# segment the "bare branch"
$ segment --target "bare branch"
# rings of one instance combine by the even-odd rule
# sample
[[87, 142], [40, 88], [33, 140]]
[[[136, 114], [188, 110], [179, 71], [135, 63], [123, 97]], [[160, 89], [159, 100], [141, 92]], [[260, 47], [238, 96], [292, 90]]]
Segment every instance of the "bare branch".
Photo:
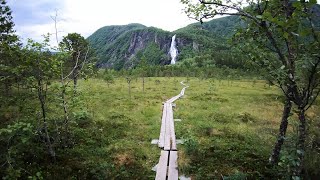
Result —
[[239, 11], [241, 11], [241, 8], [240, 7], [232, 6], [216, 2], [208, 2], [204, 0], [200, 0], [198, 1], [202, 4], [209, 5], [215, 5], [228, 8], [231, 9]]
[[56, 8], [55, 12], [55, 16], [51, 16], [52, 20], [54, 21], [55, 29], [55, 34], [57, 45], [58, 47], [59, 43], [58, 37], [57, 22], [58, 12]]
[[79, 75], [83, 68], [86, 63], [87, 57], [90, 49], [89, 45], [85, 54], [84, 60], [79, 71], [78, 72], [75, 76], [77, 77]]
[[311, 107], [319, 95], [320, 93], [320, 87], [317, 92], [316, 92], [314, 97], [313, 98], [311, 102], [306, 109], [306, 111]]
[[306, 90], [305, 97], [304, 97], [306, 100], [306, 104], [308, 104], [309, 97], [312, 95], [313, 90], [317, 87], [319, 82], [317, 83], [316, 83], [314, 78], [317, 73], [317, 68], [320, 62], [320, 59], [318, 59], [318, 60], [312, 67], [311, 72], [310, 70], [310, 75], [308, 79], [308, 86]]
[[234, 13], [218, 12], [212, 13], [212, 16], [219, 15], [238, 15], [246, 17], [252, 20], [257, 24], [259, 24], [260, 21], [255, 17], [248, 13], [242, 10], [242, 8], [235, 6], [228, 5], [216, 2], [208, 2], [204, 0], [199, 0], [200, 3], [206, 5], [214, 5], [226, 8], [231, 10], [235, 10], [239, 12], [238, 13]]
[[78, 66], [79, 58], [81, 54], [81, 53], [79, 50], [77, 53], [76, 64], [75, 65], [68, 75], [63, 78], [66, 79], [75, 71], [75, 70]]

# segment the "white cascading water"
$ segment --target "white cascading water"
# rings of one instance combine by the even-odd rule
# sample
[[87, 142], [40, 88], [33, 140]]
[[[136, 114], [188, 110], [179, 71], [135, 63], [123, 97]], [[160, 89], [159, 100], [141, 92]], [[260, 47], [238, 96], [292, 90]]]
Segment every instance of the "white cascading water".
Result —
[[176, 62], [176, 58], [178, 54], [178, 51], [176, 47], [176, 42], [175, 40], [176, 36], [175, 34], [172, 38], [172, 40], [170, 50], [170, 55], [172, 59], [171, 60], [171, 64], [175, 64]]

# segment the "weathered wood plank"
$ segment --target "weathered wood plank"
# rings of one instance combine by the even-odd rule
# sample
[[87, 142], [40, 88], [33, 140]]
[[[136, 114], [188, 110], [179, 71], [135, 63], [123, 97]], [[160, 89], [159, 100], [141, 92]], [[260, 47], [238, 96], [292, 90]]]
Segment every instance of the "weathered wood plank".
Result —
[[181, 91], [180, 95], [183, 96], [185, 92], [186, 87], [184, 87]]
[[[186, 87], [181, 90], [180, 94], [169, 99], [164, 103], [163, 104], [163, 108], [161, 126], [159, 141], [159, 142], [158, 146], [165, 149], [161, 151], [161, 155], [157, 167], [156, 180], [166, 180], [168, 175], [168, 180], [178, 180], [178, 170], [177, 159], [178, 157], [177, 152], [177, 148], [176, 146], [177, 142], [175, 134], [174, 122], [173, 115], [173, 107], [172, 103], [181, 97], [184, 96], [186, 88], [189, 88], [182, 81], [181, 84]], [[168, 165], [168, 161], [169, 163], [169, 168]], [[173, 151], [170, 150], [175, 150]]]
[[176, 145], [176, 141], [175, 130], [174, 126], [173, 113], [172, 104], [169, 104], [168, 108], [167, 121], [167, 122], [170, 127], [170, 132], [171, 146], [171, 150], [175, 150], [177, 149]]
[[[170, 139], [171, 141], [170, 134], [171, 136], [170, 131], [170, 127], [169, 114], [170, 112], [169, 107], [172, 106], [168, 103], [167, 102], [166, 116], [165, 123], [166, 121], [165, 129], [164, 144], [164, 150], [170, 150], [171, 147], [170, 144], [171, 146]], [[172, 107], [171, 110], [172, 112]]]
[[162, 118], [161, 125], [159, 140], [158, 147], [162, 148], [164, 147], [165, 137], [166, 120], [167, 112], [167, 103], [164, 103], [163, 108]]
[[173, 97], [166, 102], [172, 103], [178, 99], [180, 98], [180, 94], [178, 95]]
[[167, 172], [167, 167], [168, 161], [169, 151], [161, 151], [161, 154], [157, 168], [156, 174], [156, 178], [154, 179], [159, 180], [166, 180]]
[[168, 174], [168, 180], [178, 180], [178, 172], [177, 157], [178, 159], [177, 151], [170, 151], [169, 163]]

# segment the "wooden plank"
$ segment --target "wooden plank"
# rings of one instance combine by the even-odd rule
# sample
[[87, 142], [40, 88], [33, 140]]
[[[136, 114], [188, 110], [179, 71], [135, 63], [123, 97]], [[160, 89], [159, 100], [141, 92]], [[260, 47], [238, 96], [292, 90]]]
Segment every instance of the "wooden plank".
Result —
[[[187, 86], [183, 84], [183, 82], [180, 83], [185, 86], [181, 91], [179, 95], [173, 97], [168, 100], [163, 104], [163, 108], [161, 126], [160, 133], [159, 142], [158, 146], [162, 148], [162, 146], [164, 150], [161, 151], [161, 154], [158, 165], [157, 164], [156, 180], [178, 180], [178, 168], [177, 161], [178, 157], [177, 152], [175, 131], [174, 125], [173, 112], [173, 108], [172, 103], [184, 95]], [[169, 163], [169, 168], [168, 165], [168, 161]], [[170, 151], [173, 150], [175, 151]]]
[[170, 98], [167, 102], [168, 103], [172, 103], [174, 101], [174, 97]]
[[179, 100], [180, 95], [180, 94], [171, 98], [166, 102], [171, 103], [177, 100], [178, 98]]
[[169, 151], [161, 151], [161, 154], [157, 168], [156, 174], [156, 178], [154, 179], [159, 180], [166, 180], [167, 172], [167, 167], [168, 161]]
[[164, 147], [165, 137], [166, 120], [167, 104], [169, 103], [164, 103], [163, 108], [162, 118], [161, 125], [159, 140], [158, 147], [162, 148]]
[[170, 150], [171, 146], [170, 148], [170, 126], [168, 116], [169, 118], [168, 114], [170, 113], [169, 108], [171, 105], [170, 106], [168, 102], [167, 104], [166, 113], [165, 123], [166, 121], [165, 125], [165, 129], [164, 142], [164, 150]]
[[170, 151], [169, 163], [168, 174], [168, 180], [178, 180], [178, 172], [177, 157], [178, 159], [177, 151]]
[[184, 87], [181, 91], [180, 95], [181, 94], [183, 96], [185, 92], [185, 88], [187, 87]]
[[173, 112], [172, 106], [170, 103], [168, 107], [167, 122], [170, 127], [170, 134], [171, 146], [171, 150], [175, 150], [177, 149], [176, 144], [175, 128], [174, 127]]
[[173, 103], [175, 101], [180, 98], [180, 94], [176, 96], [175, 96], [172, 98], [171, 98], [169, 103]]

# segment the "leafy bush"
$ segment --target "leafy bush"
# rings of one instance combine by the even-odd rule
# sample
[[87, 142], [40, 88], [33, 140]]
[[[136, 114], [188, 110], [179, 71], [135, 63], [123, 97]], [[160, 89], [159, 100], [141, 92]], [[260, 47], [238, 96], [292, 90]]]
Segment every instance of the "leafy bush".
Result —
[[[37, 154], [37, 146], [34, 146], [34, 142], [36, 139], [36, 135], [35, 131], [34, 126], [29, 123], [21, 122], [16, 122], [15, 124], [9, 125], [5, 128], [0, 129], [0, 162], [3, 166], [0, 170], [0, 174], [7, 175], [2, 178], [5, 179], [15, 179], [23, 177], [27, 174], [25, 173], [26, 166], [32, 165], [31, 162], [35, 162], [36, 157], [41, 154]], [[32, 171], [29, 171], [29, 175], [32, 174]]]
[[190, 136], [183, 138], [184, 140], [184, 144], [186, 153], [189, 155], [196, 154], [194, 153], [198, 152], [199, 146], [199, 144], [197, 140], [196, 141], [196, 137]]
[[245, 173], [241, 172], [240, 173], [239, 171], [235, 173], [228, 176], [224, 176], [223, 179], [226, 180], [246, 180], [247, 179], [247, 175]]
[[91, 124], [90, 113], [88, 111], [84, 110], [81, 111], [73, 112], [73, 116], [76, 123], [77, 124], [81, 127], [85, 127], [84, 126], [89, 124], [90, 122]]

